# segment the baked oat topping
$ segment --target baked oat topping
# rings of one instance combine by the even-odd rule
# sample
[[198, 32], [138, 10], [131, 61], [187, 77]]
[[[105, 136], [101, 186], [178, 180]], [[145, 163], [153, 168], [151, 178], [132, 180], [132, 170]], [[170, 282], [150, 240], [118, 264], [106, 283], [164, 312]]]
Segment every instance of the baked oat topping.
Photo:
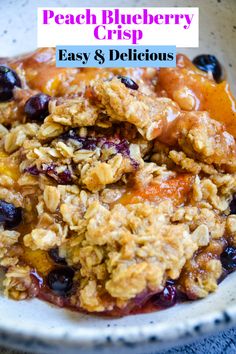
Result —
[[[55, 67], [55, 54], [53, 49], [41, 49], [25, 57], [7, 60], [0, 74], [0, 262], [5, 271], [4, 289], [6, 295], [16, 300], [38, 297], [58, 305], [88, 312], [122, 315], [139, 310], [152, 310], [172, 306], [181, 298], [199, 299], [216, 290], [223, 273], [235, 270], [236, 240], [235, 194], [236, 190], [236, 132], [234, 102], [226, 82], [216, 83], [211, 75], [196, 68], [186, 57], [178, 55], [176, 68], [166, 69], [135, 68], [123, 69], [64, 69]], [[14, 79], [2, 90], [10, 73]], [[221, 98], [221, 106], [216, 101], [216, 96]]]

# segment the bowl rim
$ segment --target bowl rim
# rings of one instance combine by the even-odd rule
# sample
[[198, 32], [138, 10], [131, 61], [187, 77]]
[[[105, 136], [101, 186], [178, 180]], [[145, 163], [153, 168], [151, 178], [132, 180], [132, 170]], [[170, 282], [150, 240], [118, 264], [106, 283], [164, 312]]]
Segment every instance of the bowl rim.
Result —
[[[0, 342], [9, 342], [9, 338], [14, 339], [18, 338], [36, 341], [40, 343], [49, 343], [56, 346], [63, 344], [63, 346], [91, 347], [112, 346], [116, 345], [128, 347], [148, 343], [172, 343], [177, 340], [195, 339], [197, 337], [206, 335], [212, 332], [217, 332], [227, 327], [233, 326], [236, 322], [236, 304], [224, 306], [221, 310], [212, 311], [203, 315], [198, 315], [191, 319], [184, 319], [182, 321], [170, 323], [168, 320], [160, 325], [157, 323], [150, 323], [142, 325], [130, 325], [126, 327], [120, 326], [107, 326], [106, 328], [92, 327], [84, 327], [78, 326], [78, 329], [68, 332], [64, 327], [53, 327], [50, 331], [42, 326], [41, 327], [25, 322], [23, 327], [16, 326], [16, 323], [4, 323], [4, 320], [0, 322]], [[93, 315], [87, 315], [91, 317], [97, 317]]]

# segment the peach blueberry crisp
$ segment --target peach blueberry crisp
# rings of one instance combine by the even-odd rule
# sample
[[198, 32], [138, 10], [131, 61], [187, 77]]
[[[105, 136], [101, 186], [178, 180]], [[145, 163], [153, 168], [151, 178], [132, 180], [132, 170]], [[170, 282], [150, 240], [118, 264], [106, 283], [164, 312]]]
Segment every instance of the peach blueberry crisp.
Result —
[[55, 53], [53, 49], [40, 49], [27, 56], [0, 60], [0, 265], [6, 274], [3, 282], [5, 295], [16, 300], [38, 297], [62, 307], [67, 307], [80, 311], [113, 315], [123, 315], [137, 311], [149, 311], [171, 306], [181, 299], [202, 299], [215, 290], [225, 274], [236, 269], [236, 142], [236, 121], [235, 102], [227, 82], [222, 80], [222, 69], [214, 56], [199, 56], [192, 62], [183, 55], [178, 55], [176, 68], [65, 69], [55, 67]]

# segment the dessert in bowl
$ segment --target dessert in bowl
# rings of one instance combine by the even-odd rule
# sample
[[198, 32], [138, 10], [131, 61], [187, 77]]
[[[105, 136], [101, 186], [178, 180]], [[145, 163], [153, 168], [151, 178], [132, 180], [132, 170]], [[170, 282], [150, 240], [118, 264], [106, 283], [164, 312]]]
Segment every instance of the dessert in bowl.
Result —
[[215, 56], [201, 55], [192, 62], [184, 55], [177, 55], [177, 68], [161, 68], [73, 69], [55, 67], [55, 53], [53, 49], [41, 49], [26, 56], [0, 60], [0, 179], [1, 267], [5, 270], [4, 291], [6, 296], [18, 300], [37, 297], [59, 306], [82, 312], [122, 317], [131, 313], [155, 311], [172, 306], [178, 302], [203, 298], [215, 290], [223, 278], [236, 268], [236, 185], [235, 102], [227, 82], [223, 80], [221, 67]]

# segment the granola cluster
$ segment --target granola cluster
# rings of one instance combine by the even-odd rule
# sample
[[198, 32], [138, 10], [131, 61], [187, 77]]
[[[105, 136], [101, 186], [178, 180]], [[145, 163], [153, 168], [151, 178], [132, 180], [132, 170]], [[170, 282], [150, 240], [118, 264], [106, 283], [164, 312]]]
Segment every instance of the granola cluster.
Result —
[[[229, 205], [236, 190], [236, 145], [231, 129], [226, 129], [223, 121], [209, 114], [210, 110], [198, 110], [195, 106], [197, 96], [188, 87], [190, 77], [206, 85], [216, 85], [210, 76], [186, 65], [181, 74], [182, 86], [172, 87], [180, 66], [175, 69], [63, 69], [55, 68], [54, 53], [52, 49], [43, 49], [23, 58], [9, 60], [6, 64], [15, 70], [21, 79], [22, 87], [15, 87], [12, 100], [0, 103], [0, 199], [16, 208], [22, 208], [23, 219], [17, 227], [11, 227], [0, 218], [0, 265], [7, 271], [4, 283], [5, 293], [15, 299], [39, 296], [60, 305], [62, 297], [66, 297], [66, 305], [90, 312], [108, 312], [124, 310], [144, 294], [157, 294], [162, 291], [167, 281], [174, 281], [178, 290], [192, 299], [202, 298], [217, 288], [218, 281], [222, 274], [221, 254], [227, 245], [236, 245], [236, 217], [230, 214]], [[39, 122], [25, 113], [25, 103], [40, 92], [50, 95], [47, 115]], [[63, 294], [50, 283], [48, 276], [55, 268], [62, 272], [64, 267], [72, 269], [73, 284]], [[133, 79], [137, 85], [137, 90], [130, 88], [120, 79], [120, 74]], [[166, 87], [165, 75], [174, 76], [171, 87]], [[57, 251], [57, 259], [49, 258], [52, 251]], [[37, 284], [35, 274], [42, 280]]]

